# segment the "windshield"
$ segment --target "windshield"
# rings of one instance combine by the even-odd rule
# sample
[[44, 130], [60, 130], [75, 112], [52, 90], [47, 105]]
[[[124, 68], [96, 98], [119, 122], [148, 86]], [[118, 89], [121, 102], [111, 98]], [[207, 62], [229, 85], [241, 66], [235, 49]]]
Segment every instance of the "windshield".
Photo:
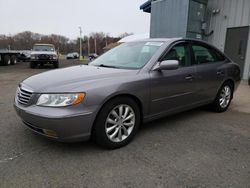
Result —
[[51, 52], [55, 51], [53, 46], [47, 45], [35, 45], [33, 48], [34, 51], [53, 51]]
[[102, 66], [115, 68], [119, 68], [138, 69], [143, 67], [148, 62], [163, 43], [161, 42], [135, 42], [131, 43], [126, 43], [122, 44], [115, 48], [107, 52], [89, 64], [91, 65], [98, 66]]

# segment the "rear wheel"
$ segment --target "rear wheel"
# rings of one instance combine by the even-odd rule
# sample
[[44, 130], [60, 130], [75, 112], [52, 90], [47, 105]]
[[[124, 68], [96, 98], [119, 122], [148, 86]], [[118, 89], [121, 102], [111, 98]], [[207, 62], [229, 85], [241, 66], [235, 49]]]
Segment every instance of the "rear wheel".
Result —
[[17, 59], [15, 55], [12, 55], [10, 61], [11, 61], [11, 65], [15, 65], [17, 63]]
[[10, 56], [9, 55], [5, 55], [3, 61], [3, 65], [5, 65], [6, 66], [11, 64]]
[[223, 84], [218, 93], [215, 100], [212, 105], [214, 111], [219, 112], [225, 112], [228, 108], [230, 105], [231, 101], [233, 97], [233, 87], [231, 83], [229, 82], [227, 82]]
[[93, 134], [95, 140], [97, 144], [103, 147], [110, 149], [114, 149], [119, 148], [128, 144], [132, 140], [136, 133], [140, 124], [140, 111], [138, 106], [135, 101], [130, 98], [125, 97], [121, 97], [113, 100], [109, 102], [103, 107], [98, 116], [94, 127]]

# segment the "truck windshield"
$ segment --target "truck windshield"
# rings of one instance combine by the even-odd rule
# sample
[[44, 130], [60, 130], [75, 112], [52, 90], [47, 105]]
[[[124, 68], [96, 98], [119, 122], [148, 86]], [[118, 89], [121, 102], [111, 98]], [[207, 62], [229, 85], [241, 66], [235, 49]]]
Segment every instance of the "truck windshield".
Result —
[[149, 61], [155, 53], [160, 47], [163, 43], [161, 42], [133, 42], [129, 43], [126, 43], [122, 44], [115, 48], [107, 52], [92, 62], [90, 65], [114, 68], [136, 69], [139, 69], [149, 62]]
[[33, 48], [34, 51], [55, 51], [53, 46], [39, 45], [35, 45]]

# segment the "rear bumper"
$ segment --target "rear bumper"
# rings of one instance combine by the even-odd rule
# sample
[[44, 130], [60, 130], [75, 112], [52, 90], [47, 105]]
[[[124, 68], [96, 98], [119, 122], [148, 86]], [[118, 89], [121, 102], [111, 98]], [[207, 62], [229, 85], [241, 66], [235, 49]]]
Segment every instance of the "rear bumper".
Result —
[[90, 112], [75, 113], [68, 113], [68, 115], [65, 114], [61, 116], [52, 115], [58, 113], [55, 111], [59, 109], [53, 109], [55, 113], [49, 113], [41, 110], [39, 114], [32, 112], [32, 108], [37, 108], [36, 106], [32, 107], [32, 106], [27, 110], [20, 105], [15, 103], [14, 106], [17, 113], [27, 127], [31, 130], [37, 134], [47, 137], [47, 138], [63, 142], [74, 142], [83, 141], [89, 139], [91, 134], [91, 129], [95, 118], [94, 113]]

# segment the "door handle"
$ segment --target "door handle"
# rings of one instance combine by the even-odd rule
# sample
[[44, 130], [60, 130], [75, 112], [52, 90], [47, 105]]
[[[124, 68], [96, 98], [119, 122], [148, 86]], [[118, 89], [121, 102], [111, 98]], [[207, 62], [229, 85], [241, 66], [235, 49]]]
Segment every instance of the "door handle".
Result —
[[222, 71], [217, 71], [217, 75], [222, 76], [224, 75], [224, 72]]
[[189, 75], [185, 77], [185, 80], [190, 81], [191, 81], [195, 78], [191, 75]]

